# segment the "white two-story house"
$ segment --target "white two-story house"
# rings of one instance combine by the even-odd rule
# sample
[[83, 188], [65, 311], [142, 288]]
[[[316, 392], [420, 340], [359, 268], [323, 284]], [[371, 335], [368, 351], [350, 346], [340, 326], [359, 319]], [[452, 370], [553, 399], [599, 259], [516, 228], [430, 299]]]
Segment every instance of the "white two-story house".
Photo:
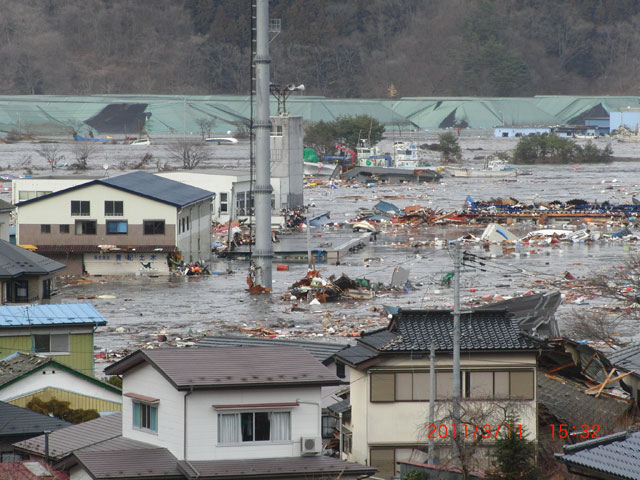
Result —
[[[400, 462], [426, 463], [429, 436], [433, 437], [435, 445], [435, 462], [442, 464], [450, 463], [452, 427], [450, 411], [453, 388], [453, 314], [447, 310], [401, 310], [391, 318], [389, 327], [361, 336], [356, 345], [337, 353], [337, 360], [346, 364], [350, 369], [351, 435], [351, 451], [345, 452], [348, 460], [373, 466], [379, 469], [377, 476], [387, 479], [401, 473]], [[492, 433], [475, 451], [473, 468], [486, 467], [486, 459], [494, 440], [493, 435], [505, 421], [505, 412], [517, 415], [518, 433], [534, 441], [537, 437], [535, 376], [537, 363], [537, 346], [520, 333], [517, 325], [505, 310], [495, 311], [487, 310], [461, 314], [461, 392], [467, 437], [470, 442], [478, 437], [475, 424], [489, 425]], [[432, 342], [435, 348], [434, 426], [429, 427], [429, 410], [431, 394], [430, 353]]]
[[341, 384], [341, 380], [305, 350], [299, 347], [242, 347], [139, 350], [107, 368], [104, 373], [123, 377], [123, 413], [71, 427], [53, 433], [45, 440], [44, 435], [15, 445], [24, 454], [41, 457], [48, 446], [52, 460], [58, 468], [69, 471], [71, 480], [95, 480], [111, 478], [145, 478], [157, 480], [270, 479], [292, 478], [317, 479], [339, 478], [349, 480], [367, 477], [376, 472], [374, 468], [321, 455], [321, 387]]
[[17, 243], [34, 246], [39, 254], [58, 260], [68, 266], [66, 274], [136, 274], [141, 272], [169, 274], [169, 257], [179, 254], [185, 262], [211, 259], [211, 192], [141, 171], [137, 171], [110, 178], [98, 179], [19, 202], [17, 206]]

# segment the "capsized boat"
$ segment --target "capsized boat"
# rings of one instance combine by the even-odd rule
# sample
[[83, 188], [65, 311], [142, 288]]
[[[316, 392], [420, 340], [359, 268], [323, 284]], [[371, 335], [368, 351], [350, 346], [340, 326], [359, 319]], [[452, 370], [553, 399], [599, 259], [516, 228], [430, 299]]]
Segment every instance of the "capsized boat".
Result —
[[233, 137], [210, 137], [205, 139], [206, 142], [211, 143], [216, 143], [219, 145], [233, 145], [238, 143], [238, 139], [237, 139]]

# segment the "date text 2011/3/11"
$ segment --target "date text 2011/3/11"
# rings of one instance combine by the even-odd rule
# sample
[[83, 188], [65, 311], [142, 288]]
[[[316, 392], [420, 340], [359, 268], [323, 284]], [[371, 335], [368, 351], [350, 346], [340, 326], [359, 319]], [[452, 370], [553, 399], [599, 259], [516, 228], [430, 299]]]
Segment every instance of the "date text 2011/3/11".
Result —
[[427, 439], [443, 439], [451, 436], [458, 439], [458, 430], [462, 438], [476, 439], [478, 438], [489, 439], [491, 438], [496, 439], [500, 436], [509, 438], [513, 435], [515, 437], [522, 438], [522, 424], [506, 424], [490, 425], [492, 424], [476, 425], [462, 424], [458, 426], [454, 424], [450, 425], [442, 424], [429, 424], [427, 428]]

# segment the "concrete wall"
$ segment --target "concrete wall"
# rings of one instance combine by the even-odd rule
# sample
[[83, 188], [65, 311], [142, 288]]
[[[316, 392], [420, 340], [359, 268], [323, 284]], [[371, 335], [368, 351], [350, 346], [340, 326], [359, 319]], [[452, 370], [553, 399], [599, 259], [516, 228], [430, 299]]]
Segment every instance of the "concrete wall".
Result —
[[304, 166], [303, 159], [303, 118], [298, 116], [281, 115], [271, 117], [272, 129], [270, 138], [271, 152], [271, 176], [275, 178], [288, 178], [288, 193], [286, 197], [286, 205], [289, 209], [304, 206], [303, 189]]

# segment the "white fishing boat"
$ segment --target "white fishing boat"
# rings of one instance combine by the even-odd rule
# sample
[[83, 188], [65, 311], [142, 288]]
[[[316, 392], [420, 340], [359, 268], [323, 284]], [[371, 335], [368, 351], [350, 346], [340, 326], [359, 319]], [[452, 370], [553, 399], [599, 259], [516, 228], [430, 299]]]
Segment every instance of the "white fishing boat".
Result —
[[506, 162], [502, 160], [491, 160], [486, 163], [482, 169], [478, 169], [471, 167], [458, 167], [450, 166], [446, 167], [446, 170], [451, 176], [467, 178], [471, 177], [484, 178], [502, 178], [515, 177], [520, 173], [517, 169]]

